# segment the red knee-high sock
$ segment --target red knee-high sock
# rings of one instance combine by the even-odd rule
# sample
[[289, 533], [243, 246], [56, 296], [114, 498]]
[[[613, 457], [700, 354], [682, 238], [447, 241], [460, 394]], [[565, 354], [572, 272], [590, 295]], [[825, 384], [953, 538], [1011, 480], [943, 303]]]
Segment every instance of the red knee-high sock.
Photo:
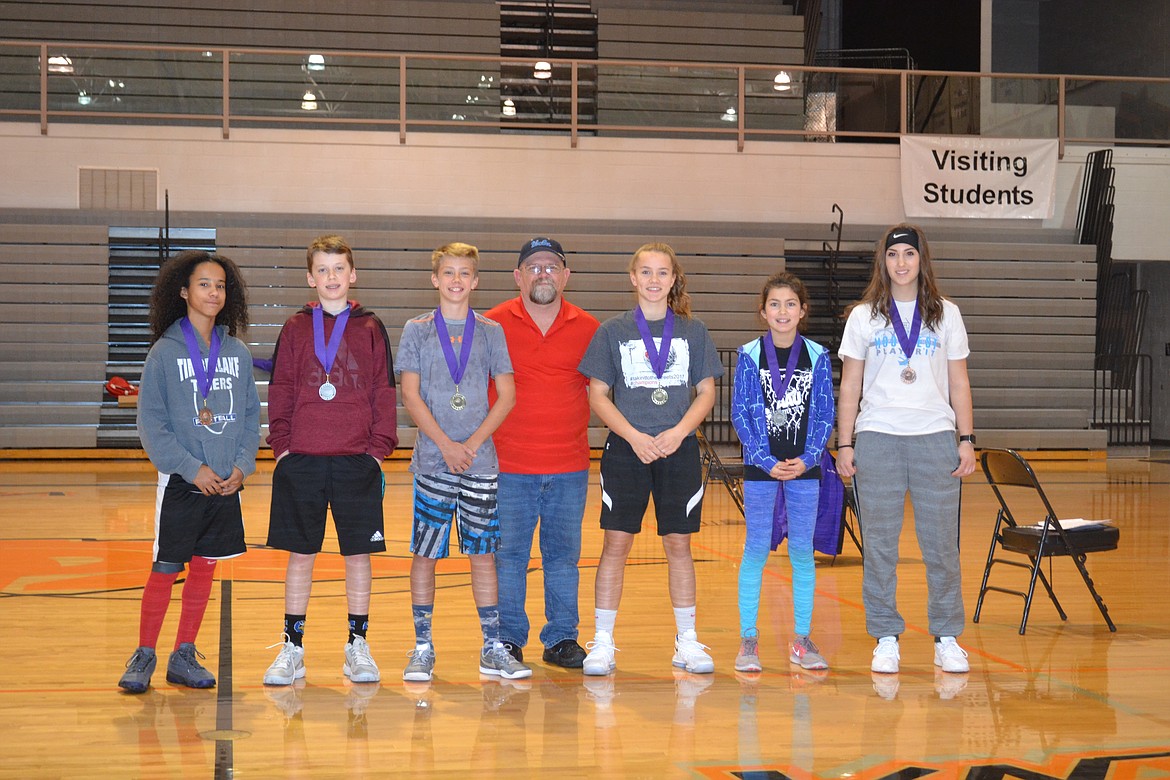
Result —
[[155, 648], [170, 601], [172, 587], [179, 573], [165, 573], [152, 571], [144, 588], [140, 616], [140, 631], [139, 646]]
[[208, 603], [213, 581], [214, 572], [217, 561], [196, 556], [190, 560], [188, 573], [182, 594], [182, 610], [175, 645], [176, 650], [180, 644], [188, 642], [194, 643], [200, 627]]

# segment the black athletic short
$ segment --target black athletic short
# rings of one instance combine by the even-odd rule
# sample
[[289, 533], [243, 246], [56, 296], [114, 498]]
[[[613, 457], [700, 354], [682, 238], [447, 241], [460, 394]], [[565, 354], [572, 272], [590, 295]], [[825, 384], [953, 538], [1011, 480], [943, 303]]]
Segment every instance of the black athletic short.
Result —
[[225, 559], [243, 554], [246, 550], [239, 492], [229, 496], [205, 495], [195, 486], [176, 474], [164, 474], [160, 472], [157, 485], [156, 500], [154, 562], [187, 563], [195, 556], [213, 559]]
[[368, 454], [325, 456], [290, 453], [279, 461], [273, 474], [268, 546], [301, 554], [314, 554], [321, 551], [325, 532], [327, 508], [332, 512], [340, 550], [343, 556], [385, 551], [383, 512], [384, 477], [380, 462]]
[[697, 438], [688, 436], [673, 454], [646, 464], [637, 457], [629, 443], [612, 432], [607, 438], [600, 465], [602, 494], [601, 529], [639, 534], [651, 494], [654, 499], [658, 535], [695, 533], [700, 529], [703, 491], [703, 485]]

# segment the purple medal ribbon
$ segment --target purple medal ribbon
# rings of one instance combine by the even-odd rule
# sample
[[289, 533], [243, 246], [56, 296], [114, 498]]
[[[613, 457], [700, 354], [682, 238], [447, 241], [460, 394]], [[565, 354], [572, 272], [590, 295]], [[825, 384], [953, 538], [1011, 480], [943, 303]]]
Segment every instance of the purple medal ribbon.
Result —
[[214, 375], [221, 347], [221, 342], [216, 328], [213, 324], [207, 366], [204, 365], [196, 333], [194, 328], [188, 317], [184, 316], [180, 321], [181, 328], [183, 332], [197, 385], [197, 389], [204, 402], [205, 409], [211, 385], [211, 379]]
[[777, 361], [768, 359], [776, 354], [776, 350], [770, 329], [764, 336], [764, 357], [769, 369], [771, 382], [778, 403], [783, 399], [792, 380], [799, 358], [799, 350], [803, 348], [803, 338], [798, 332], [791, 347], [789, 356], [787, 360], [783, 379], [779, 378]]
[[[779, 366], [773, 358], [776, 354], [776, 350], [770, 329], [764, 336], [764, 349], [762, 355], [769, 369], [771, 385], [778, 403], [783, 399], [790, 385], [798, 363], [800, 351], [803, 350], [803, 338], [798, 332], [795, 336], [785, 367], [785, 375], [782, 379], [778, 376]], [[779, 484], [773, 510], [773, 522], [771, 544], [771, 549], [776, 549], [781, 541], [787, 536], [788, 527], [783, 486]]]
[[463, 333], [460, 354], [457, 363], [446, 324], [440, 310], [436, 308], [434, 315], [435, 326], [451, 377], [457, 388], [468, 365], [475, 328], [475, 312], [469, 308]]
[[667, 307], [661, 343], [661, 350], [655, 348], [654, 341], [651, 335], [648, 324], [641, 309], [637, 307], [634, 311], [634, 319], [647, 353], [648, 360], [657, 378], [661, 380], [666, 368], [672, 342], [674, 323], [674, 311]]
[[334, 328], [326, 345], [324, 333], [324, 310], [319, 306], [312, 307], [312, 316], [315, 354], [325, 371], [327, 382], [333, 364], [339, 351], [342, 338], [350, 313], [351, 309], [348, 305], [345, 309], [336, 315]]
[[906, 358], [907, 365], [914, 353], [922, 325], [922, 319], [916, 300], [910, 333], [907, 334], [894, 300], [891, 297], [890, 306], [891, 314], [890, 318], [899, 343]]

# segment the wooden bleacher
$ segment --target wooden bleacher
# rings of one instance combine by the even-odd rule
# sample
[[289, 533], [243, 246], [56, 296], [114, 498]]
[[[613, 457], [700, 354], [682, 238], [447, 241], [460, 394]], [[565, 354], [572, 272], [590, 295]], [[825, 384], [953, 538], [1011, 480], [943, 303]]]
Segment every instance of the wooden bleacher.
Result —
[[[634, 301], [623, 273], [632, 250], [647, 240], [664, 239], [676, 247], [686, 272], [696, 315], [706, 322], [718, 347], [731, 349], [759, 333], [758, 294], [763, 278], [784, 267], [785, 241], [775, 235], [814, 236], [822, 227], [781, 225], [745, 230], [740, 226], [556, 222], [530, 231], [522, 221], [501, 230], [494, 221], [417, 220], [407, 229], [387, 225], [386, 219], [352, 217], [332, 223], [354, 245], [359, 275], [353, 296], [380, 314], [395, 344], [406, 319], [435, 305], [435, 293], [429, 282], [431, 248], [451, 240], [467, 240], [481, 248], [481, 281], [472, 303], [481, 312], [516, 293], [512, 275], [519, 246], [533, 235], [548, 233], [559, 239], [570, 254], [569, 297], [603, 320], [629, 308]], [[931, 230], [941, 286], [961, 306], [972, 343], [971, 372], [980, 445], [1040, 449], [1104, 449], [1104, 433], [1088, 429], [1092, 411], [1095, 251], [1063, 237], [989, 244], [959, 233], [952, 241]], [[117, 403], [104, 393], [107, 349], [107, 229], [98, 216], [63, 212], [9, 223], [0, 218], [0, 257], [15, 274], [0, 290], [0, 449], [100, 447], [97, 431], [101, 408]], [[217, 247], [240, 265], [248, 281], [253, 325], [247, 337], [256, 357], [269, 357], [282, 321], [312, 297], [304, 276], [304, 247], [318, 232], [315, 221], [298, 216], [182, 215], [183, 225], [217, 228]], [[402, 446], [411, 447], [415, 435], [407, 413], [399, 407]], [[599, 446], [605, 431], [595, 419], [590, 439]], [[138, 221], [160, 216], [136, 214]], [[95, 224], [69, 224], [71, 218]]]

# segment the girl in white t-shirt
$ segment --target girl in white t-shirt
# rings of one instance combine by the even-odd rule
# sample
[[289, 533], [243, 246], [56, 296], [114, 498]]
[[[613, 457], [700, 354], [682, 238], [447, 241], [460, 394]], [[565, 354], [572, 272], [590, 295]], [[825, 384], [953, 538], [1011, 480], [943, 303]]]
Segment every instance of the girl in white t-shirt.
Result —
[[862, 297], [850, 310], [839, 354], [843, 361], [838, 410], [838, 472], [855, 482], [865, 538], [863, 595], [868, 633], [878, 640], [870, 667], [876, 673], [897, 673], [900, 659], [898, 640], [906, 625], [896, 606], [896, 571], [906, 492], [910, 494], [917, 537], [927, 572], [929, 630], [935, 637], [934, 663], [945, 672], [968, 672], [967, 654], [956, 641], [964, 626], [958, 542], [958, 514], [961, 479], [975, 471], [972, 399], [966, 363], [969, 352], [967, 336], [958, 307], [941, 295], [936, 284], [929, 246], [920, 228], [901, 223], [888, 229], [876, 247], [872, 277]]

